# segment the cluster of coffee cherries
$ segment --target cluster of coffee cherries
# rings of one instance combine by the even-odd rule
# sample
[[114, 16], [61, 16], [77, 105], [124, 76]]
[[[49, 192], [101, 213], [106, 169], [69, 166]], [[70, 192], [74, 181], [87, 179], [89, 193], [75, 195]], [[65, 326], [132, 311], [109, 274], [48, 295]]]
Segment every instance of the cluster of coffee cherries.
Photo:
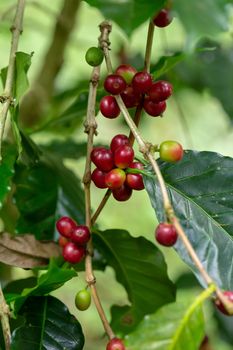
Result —
[[90, 232], [88, 227], [83, 225], [77, 225], [77, 223], [69, 217], [63, 216], [56, 223], [56, 228], [60, 235], [58, 242], [63, 249], [62, 253], [65, 261], [69, 262], [73, 264], [79, 263], [85, 255], [86, 251], [86, 245], [90, 238]]
[[154, 117], [161, 116], [166, 108], [166, 100], [171, 96], [173, 88], [171, 84], [165, 80], [161, 80], [153, 82], [151, 74], [145, 71], [138, 72], [135, 68], [127, 64], [123, 64], [118, 67], [114, 73], [107, 76], [104, 82], [104, 87], [107, 92], [111, 94], [103, 97], [100, 102], [100, 111], [104, 117], [111, 119], [118, 117], [120, 113], [120, 109], [114, 96], [120, 94], [124, 103], [127, 108], [132, 108], [138, 106], [141, 102], [146, 113]]
[[[131, 196], [133, 190], [140, 190], [144, 189], [143, 179], [141, 173], [133, 173], [133, 169], [143, 170], [143, 164], [134, 160], [134, 151], [129, 142], [129, 138], [125, 135], [119, 134], [114, 136], [110, 144], [110, 148], [98, 147], [93, 148], [91, 155], [91, 160], [95, 165], [96, 167], [90, 176], [97, 188], [107, 188], [111, 189], [114, 198], [119, 201], [127, 201]], [[130, 174], [130, 167], [132, 172]]]

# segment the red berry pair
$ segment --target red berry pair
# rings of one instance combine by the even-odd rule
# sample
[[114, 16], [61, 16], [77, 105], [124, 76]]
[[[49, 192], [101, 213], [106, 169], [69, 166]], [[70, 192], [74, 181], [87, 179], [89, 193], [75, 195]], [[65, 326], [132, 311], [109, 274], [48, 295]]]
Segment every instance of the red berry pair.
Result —
[[63, 216], [56, 223], [56, 227], [61, 236], [60, 236], [59, 240], [59, 244], [63, 249], [62, 253], [65, 260], [71, 263], [75, 264], [80, 262], [84, 256], [86, 251], [86, 245], [90, 238], [90, 232], [87, 226], [81, 225], [77, 225], [75, 221], [68, 217]]
[[118, 134], [111, 140], [110, 149], [100, 147], [94, 148], [91, 153], [91, 159], [97, 168], [93, 171], [91, 177], [97, 188], [107, 188], [111, 189], [115, 199], [119, 201], [124, 201], [130, 198], [133, 189], [138, 190], [142, 190], [144, 186], [141, 174], [130, 174], [125, 172], [125, 168], [143, 169], [143, 165], [138, 162], [133, 162], [134, 156], [133, 148], [130, 146], [128, 137], [126, 135]]

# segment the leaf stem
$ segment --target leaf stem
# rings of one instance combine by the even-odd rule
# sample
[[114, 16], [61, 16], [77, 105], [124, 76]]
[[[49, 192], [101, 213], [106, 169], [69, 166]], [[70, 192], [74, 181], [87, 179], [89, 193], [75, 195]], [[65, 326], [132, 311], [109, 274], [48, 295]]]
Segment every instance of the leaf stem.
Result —
[[[95, 118], [95, 109], [97, 88], [99, 80], [100, 70], [100, 66], [93, 68], [93, 70], [89, 88], [89, 93], [86, 119], [84, 124], [85, 128], [85, 132], [88, 134], [87, 145], [87, 150], [86, 161], [83, 179], [84, 187], [85, 199], [85, 203], [86, 225], [90, 230], [92, 225], [91, 212], [91, 195], [90, 191], [91, 179], [91, 159], [90, 157], [93, 146], [93, 140], [96, 133], [97, 128], [97, 124]], [[97, 310], [101, 320], [106, 333], [110, 339], [114, 338], [114, 334], [111, 328], [104, 311], [97, 291], [96, 284], [96, 279], [93, 272], [92, 262], [93, 250], [93, 246], [92, 239], [90, 239], [87, 245], [87, 253], [85, 259], [85, 263], [86, 281], [91, 290], [92, 296]]]
[[0, 101], [2, 104], [0, 112], [0, 163], [2, 160], [2, 145], [5, 127], [8, 111], [13, 101], [13, 87], [14, 79], [15, 63], [16, 53], [18, 48], [19, 38], [22, 32], [22, 28], [23, 18], [25, 6], [25, 0], [18, 0], [17, 5], [14, 21], [12, 27], [11, 26], [12, 37], [10, 53], [8, 66], [4, 90], [2, 96], [0, 96]]
[[[205, 269], [196, 253], [186, 235], [175, 214], [169, 198], [165, 182], [162, 175], [159, 167], [152, 153], [153, 151], [153, 146], [149, 143], [144, 140], [136, 125], [132, 119], [120, 95], [116, 95], [115, 97], [119, 107], [125, 119], [139, 146], [139, 151], [143, 154], [144, 158], [150, 162], [155, 173], [161, 189], [163, 200], [164, 209], [167, 217], [170, 222], [172, 222], [176, 229], [179, 236], [186, 248], [191, 258], [208, 286], [215, 284], [214, 282]], [[233, 313], [233, 306], [227, 299], [223, 294], [221, 290], [216, 286], [216, 294], [227, 310]], [[104, 52], [108, 73], [111, 73], [111, 61], [107, 44], [109, 41], [108, 37], [107, 37], [102, 47]], [[106, 21], [101, 26], [102, 31], [106, 31], [105, 25]]]

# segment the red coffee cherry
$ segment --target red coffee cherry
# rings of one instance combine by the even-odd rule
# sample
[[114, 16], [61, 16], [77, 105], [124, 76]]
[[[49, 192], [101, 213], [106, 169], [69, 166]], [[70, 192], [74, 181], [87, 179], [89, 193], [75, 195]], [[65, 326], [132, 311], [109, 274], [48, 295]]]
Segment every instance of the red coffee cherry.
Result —
[[150, 100], [157, 103], [165, 100], [169, 97], [171, 96], [173, 89], [172, 85], [169, 82], [161, 80], [154, 83], [153, 83], [151, 87], [147, 93], [149, 97]]
[[112, 75], [108, 75], [104, 82], [104, 87], [106, 91], [113, 95], [116, 95], [121, 93], [125, 90], [127, 85], [123, 77], [117, 74], [110, 74]]
[[124, 145], [129, 145], [129, 139], [126, 135], [122, 134], [117, 134], [119, 135], [115, 135], [111, 141], [110, 148], [113, 153], [114, 153], [117, 148]]
[[66, 237], [62, 236], [60, 236], [58, 240], [58, 242], [59, 246], [63, 248], [69, 241]]
[[71, 241], [77, 244], [78, 245], [86, 245], [90, 238], [90, 231], [88, 227], [83, 225], [78, 225], [72, 232], [71, 237]]
[[85, 248], [81, 246], [77, 246], [76, 244], [72, 242], [68, 242], [63, 249], [63, 254], [64, 260], [74, 264], [78, 263], [81, 261], [85, 254]]
[[108, 188], [113, 189], [115, 189], [121, 187], [125, 181], [126, 177], [126, 176], [125, 172], [121, 169], [119, 168], [115, 168], [106, 174], [105, 179], [106, 184]]
[[172, 21], [172, 17], [170, 15], [170, 11], [167, 9], [165, 8], [161, 10], [160, 11], [158, 14], [157, 13], [153, 19], [153, 22], [155, 26], [162, 28], [168, 26]]
[[167, 102], [163, 101], [156, 103], [152, 101], [148, 98], [145, 98], [143, 105], [144, 110], [151, 116], [155, 117], [160, 116], [162, 115], [166, 108], [166, 103]]
[[135, 92], [138, 93], [144, 94], [145, 93], [151, 88], [152, 84], [152, 78], [150, 74], [146, 72], [139, 72], [134, 75], [132, 82], [132, 86]]
[[[233, 316], [233, 314], [230, 314], [225, 308], [221, 301], [217, 298], [215, 301], [215, 304], [218, 309], [224, 314], [228, 316]], [[227, 298], [229, 302], [233, 303], [233, 291], [224, 291], [223, 293], [226, 298]]]
[[172, 162], [176, 162], [182, 159], [184, 151], [182, 145], [175, 141], [163, 141], [165, 142], [161, 143], [159, 151], [160, 155], [160, 157], [163, 161]]
[[127, 108], [131, 108], [135, 107], [139, 104], [140, 100], [140, 94], [135, 92], [132, 86], [127, 86], [127, 87], [121, 94], [122, 99], [124, 103]]
[[172, 246], [176, 243], [178, 236], [175, 228], [172, 224], [166, 223], [160, 223], [156, 229], [155, 233], [155, 237], [158, 242], [159, 243], [164, 246]]
[[104, 171], [102, 172], [107, 172], [111, 170], [114, 166], [114, 161], [112, 151], [106, 148], [96, 147], [98, 148], [93, 148], [92, 152], [91, 153], [91, 161], [95, 164], [98, 169]]
[[107, 345], [106, 350], [126, 350], [126, 349], [122, 340], [118, 338], [114, 338], [110, 340]]
[[116, 69], [115, 73], [121, 76], [125, 81], [128, 85], [131, 84], [132, 80], [134, 76], [137, 72], [137, 70], [133, 67], [127, 64], [122, 64]]
[[56, 227], [58, 232], [63, 236], [67, 238], [70, 238], [71, 234], [73, 230], [76, 226], [77, 225], [76, 222], [69, 217], [63, 216], [56, 222]]
[[95, 169], [94, 170], [91, 175], [91, 178], [97, 188], [101, 188], [102, 189], [107, 188], [107, 186], [105, 180], [106, 172], [101, 171], [101, 170], [97, 168]]
[[122, 145], [115, 150], [114, 155], [114, 162], [117, 167], [123, 169], [127, 168], [133, 161], [134, 157], [134, 152], [132, 147], [128, 145]]
[[[126, 182], [129, 187], [135, 190], [143, 190], [144, 188], [143, 178], [141, 174], [130, 174], [130, 173], [126, 175]], [[129, 168], [140, 169], [142, 170], [144, 168], [142, 163], [138, 162], [134, 162], [129, 165]]]
[[117, 103], [114, 97], [112, 96], [105, 96], [101, 99], [100, 104], [100, 110], [103, 116], [110, 119], [113, 119], [119, 116], [120, 112], [120, 108], [119, 108]]
[[112, 191], [113, 197], [118, 201], [126, 201], [131, 197], [132, 193], [132, 189], [130, 187], [129, 188], [125, 182], [120, 188], [114, 189]]

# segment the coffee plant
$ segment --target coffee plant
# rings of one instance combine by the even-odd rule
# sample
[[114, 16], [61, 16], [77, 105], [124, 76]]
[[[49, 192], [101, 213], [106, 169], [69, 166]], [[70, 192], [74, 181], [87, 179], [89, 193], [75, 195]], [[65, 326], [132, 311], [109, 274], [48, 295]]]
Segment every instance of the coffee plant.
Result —
[[[20, 0], [8, 2], [4, 0], [0, 8], [0, 26], [11, 29], [11, 36], [7, 31], [7, 40], [10, 45], [6, 67], [1, 69], [2, 92], [0, 98], [0, 217], [1, 221], [0, 254], [2, 281], [0, 288], [0, 350], [79, 350], [83, 349], [132, 350], [228, 350], [233, 348], [233, 260], [233, 158], [208, 150], [196, 150], [189, 146], [194, 137], [177, 97], [180, 91], [186, 88], [200, 91], [207, 89], [232, 120], [233, 113], [232, 95], [232, 42], [225, 40], [225, 47], [221, 46], [221, 38], [232, 35], [233, 8], [231, 1], [139, 0], [114, 1], [102, 0], [65, 0], [58, 5], [37, 1]], [[63, 64], [72, 65], [72, 61], [65, 55], [65, 49], [74, 30], [76, 17], [85, 8], [95, 12], [102, 20], [94, 30], [90, 30], [94, 16], [85, 17], [85, 31], [82, 35], [82, 46], [90, 32], [92, 44], [77, 64], [78, 70], [72, 68], [72, 75], [80, 75], [73, 86], [56, 82]], [[51, 41], [37, 75], [29, 80], [28, 75], [40, 48], [36, 40], [29, 42], [31, 53], [20, 51], [21, 43], [30, 30], [29, 16], [34, 10], [55, 18], [54, 32], [40, 25], [40, 30], [47, 36], [51, 33]], [[161, 127], [159, 142], [157, 128], [163, 123], [172, 104], [178, 111], [187, 142], [165, 136], [170, 133]], [[124, 229], [105, 226], [101, 220], [110, 201], [112, 201], [111, 219], [118, 215], [117, 207], [123, 205], [127, 216]], [[107, 308], [105, 300], [115, 293], [110, 276], [110, 269], [128, 296], [118, 304]], [[146, 26], [144, 57], [131, 53], [129, 47], [133, 35]], [[180, 51], [170, 50], [168, 40], [177, 22], [186, 34], [186, 40]], [[144, 202], [137, 196], [144, 192], [148, 194], [147, 211], [154, 212], [154, 230], [148, 235], [143, 228], [146, 220], [143, 216]], [[189, 269], [178, 278], [169, 278], [169, 262], [179, 269], [178, 258], [168, 258], [173, 250]], [[98, 339], [90, 340], [95, 331], [96, 321], [86, 325], [81, 316], [87, 313], [98, 315], [102, 329]], [[141, 234], [137, 237], [128, 230], [132, 209], [141, 222]], [[127, 41], [116, 55], [115, 30]], [[175, 129], [177, 121], [170, 113], [169, 129]], [[76, 280], [72, 298], [67, 286], [71, 280]], [[204, 137], [208, 138], [209, 131], [202, 114]], [[108, 277], [104, 284], [98, 278], [100, 270]], [[152, 126], [154, 138], [149, 140], [147, 124]], [[138, 199], [133, 209], [127, 206], [135, 195]], [[75, 52], [79, 50], [80, 41], [73, 38]], [[82, 79], [82, 69], [89, 71], [89, 78]], [[157, 50], [162, 39], [163, 55]], [[65, 291], [63, 297], [58, 297], [59, 290]], [[93, 193], [98, 199], [98, 206], [93, 199]], [[105, 133], [105, 143], [101, 138], [101, 133]]]

